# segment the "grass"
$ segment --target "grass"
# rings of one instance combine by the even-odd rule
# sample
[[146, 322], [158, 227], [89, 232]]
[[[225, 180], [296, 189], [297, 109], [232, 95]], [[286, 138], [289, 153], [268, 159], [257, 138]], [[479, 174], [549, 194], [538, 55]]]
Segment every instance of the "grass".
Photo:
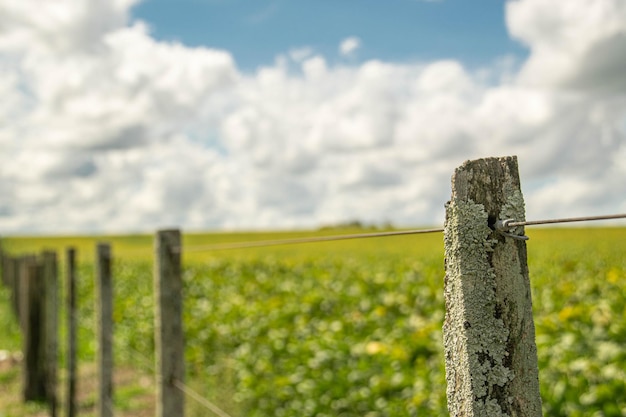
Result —
[[[115, 415], [129, 417], [150, 417], [154, 415], [154, 382], [149, 375], [142, 374], [135, 369], [124, 367], [115, 371], [115, 402], [114, 406]], [[20, 364], [0, 366], [0, 417], [41, 417], [49, 415], [48, 406], [42, 403], [23, 403], [21, 399], [21, 369]], [[80, 367], [78, 376], [79, 382], [77, 396], [77, 410], [79, 415], [86, 417], [96, 417], [96, 398], [97, 376], [94, 364], [84, 364]], [[64, 393], [60, 388], [57, 394], [59, 399], [59, 410], [66, 410]], [[66, 387], [66, 376], [62, 374], [60, 380], [59, 388]]]
[[[431, 234], [223, 251], [184, 252], [186, 355], [189, 386], [234, 416], [383, 415], [445, 415], [441, 329], [443, 317], [443, 246], [441, 234]], [[626, 414], [626, 403], [620, 393], [626, 392], [626, 355], [620, 347], [626, 339], [626, 257], [626, 228], [548, 229], [528, 228], [528, 260], [532, 287], [544, 415], [565, 416], [601, 415], [617, 416]], [[152, 236], [136, 236], [7, 238], [2, 244], [10, 253], [37, 252], [44, 248], [64, 251], [70, 244], [78, 249], [80, 318], [79, 349], [82, 366], [89, 366], [95, 357], [93, 310], [93, 257], [96, 241], [110, 241], [114, 256], [116, 365], [149, 376], [153, 361]], [[184, 234], [184, 249], [220, 243], [288, 238], [324, 234], [352, 233], [356, 230], [316, 232]], [[137, 376], [115, 392], [119, 409], [140, 413], [149, 390]], [[0, 334], [0, 349], [19, 350], [19, 334], [9, 312], [6, 293], [0, 290], [0, 325], [6, 330]], [[205, 410], [188, 398], [188, 416], [205, 415]], [[16, 373], [0, 371], [0, 378], [11, 381]], [[19, 415], [32, 416], [37, 410], [21, 409]], [[4, 409], [5, 394], [0, 394], [0, 411]]]

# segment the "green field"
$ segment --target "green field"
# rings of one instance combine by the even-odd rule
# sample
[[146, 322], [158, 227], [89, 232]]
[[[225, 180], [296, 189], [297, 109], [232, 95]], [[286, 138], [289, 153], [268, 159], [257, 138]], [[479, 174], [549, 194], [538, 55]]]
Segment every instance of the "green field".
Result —
[[[232, 416], [389, 416], [446, 415], [442, 336], [443, 306], [443, 235], [434, 234], [210, 252], [184, 252], [186, 352], [188, 383]], [[527, 228], [528, 253], [539, 358], [541, 391], [545, 416], [626, 416], [626, 283], [626, 228], [550, 229]], [[150, 367], [153, 360], [152, 236], [107, 236], [103, 237], [5, 238], [2, 246], [11, 254], [76, 246], [79, 260], [80, 354], [83, 363], [94, 360], [93, 257], [95, 241], [108, 241], [113, 245], [115, 294], [114, 306], [116, 363]], [[189, 234], [184, 236], [183, 248], [236, 241], [263, 240], [316, 234], [320, 232], [285, 233]], [[0, 299], [0, 323], [6, 331], [0, 334], [0, 349], [19, 349], [19, 338], [3, 292]], [[189, 415], [208, 415], [189, 398]]]

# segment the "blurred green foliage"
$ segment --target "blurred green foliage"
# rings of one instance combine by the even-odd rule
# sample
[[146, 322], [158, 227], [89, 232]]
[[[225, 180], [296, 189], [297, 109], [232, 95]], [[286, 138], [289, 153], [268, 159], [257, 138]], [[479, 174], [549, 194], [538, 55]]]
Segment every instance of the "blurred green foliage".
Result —
[[[233, 415], [258, 416], [391, 416], [446, 415], [442, 336], [443, 306], [443, 236], [439, 234], [227, 251], [183, 252], [187, 380], [202, 389], [203, 394]], [[528, 229], [528, 249], [543, 406], [545, 416], [626, 416], [626, 228]], [[93, 360], [95, 350], [92, 245], [97, 239], [113, 242], [115, 297], [115, 350], [118, 360], [149, 368], [154, 361], [151, 241], [149, 235], [132, 237], [60, 239], [58, 247], [71, 243], [89, 253], [79, 257], [80, 352], [83, 360]], [[296, 233], [185, 235], [184, 247], [248, 240], [265, 240], [306, 235]], [[54, 247], [55, 240], [5, 239], [5, 247], [11, 251]], [[0, 312], [4, 316], [6, 298], [0, 297]]]

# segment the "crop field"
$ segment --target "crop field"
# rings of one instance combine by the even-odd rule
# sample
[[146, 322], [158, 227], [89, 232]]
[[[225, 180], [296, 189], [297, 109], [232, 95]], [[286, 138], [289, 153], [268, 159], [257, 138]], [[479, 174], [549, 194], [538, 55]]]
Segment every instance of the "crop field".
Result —
[[[408, 236], [225, 251], [184, 252], [185, 247], [227, 242], [283, 238], [322, 233], [187, 234], [183, 238], [184, 307], [187, 383], [233, 417], [299, 416], [336, 417], [430, 416], [447, 415], [442, 334], [443, 308], [443, 239], [441, 234]], [[545, 416], [626, 416], [626, 228], [528, 228], [528, 255], [539, 360], [541, 393]], [[82, 363], [95, 361], [93, 256], [95, 241], [111, 241], [114, 259], [114, 307], [116, 364], [149, 368], [154, 361], [151, 235], [62, 238], [4, 238], [1, 244], [10, 254], [59, 248], [61, 260], [68, 244], [78, 248], [79, 274], [79, 352]], [[11, 317], [5, 290], [0, 292], [0, 325], [5, 329], [0, 336], [0, 349], [19, 350], [19, 335]], [[188, 398], [189, 415], [211, 415]]]

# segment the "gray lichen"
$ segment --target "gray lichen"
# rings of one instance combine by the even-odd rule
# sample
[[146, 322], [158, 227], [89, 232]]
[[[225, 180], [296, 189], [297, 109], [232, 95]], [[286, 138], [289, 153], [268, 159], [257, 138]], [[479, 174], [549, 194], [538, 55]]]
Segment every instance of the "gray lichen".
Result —
[[[462, 406], [462, 399], [472, 398], [476, 400], [472, 403], [473, 414], [462, 414], [460, 409], [450, 409], [450, 415], [507, 416], [492, 397], [499, 390], [495, 387], [502, 387], [514, 377], [513, 372], [505, 366], [506, 348], [509, 333], [502, 320], [496, 316], [495, 275], [490, 265], [489, 256], [496, 241], [488, 238], [492, 232], [487, 223], [487, 215], [482, 205], [469, 202], [452, 202], [448, 207], [445, 236], [446, 252], [446, 286], [445, 290], [446, 310], [446, 319], [444, 325], [448, 395], [460, 399], [453, 402], [452, 407]], [[468, 369], [468, 374], [460, 374], [459, 370]]]
[[[502, 206], [499, 217], [499, 220], [513, 219], [515, 221], [525, 221], [525, 212], [523, 196], [520, 190], [512, 190], [506, 200], [505, 204]], [[521, 228], [523, 227], [519, 226], [518, 227], [512, 228], [509, 232], [513, 234], [519, 235], [523, 234]]]

